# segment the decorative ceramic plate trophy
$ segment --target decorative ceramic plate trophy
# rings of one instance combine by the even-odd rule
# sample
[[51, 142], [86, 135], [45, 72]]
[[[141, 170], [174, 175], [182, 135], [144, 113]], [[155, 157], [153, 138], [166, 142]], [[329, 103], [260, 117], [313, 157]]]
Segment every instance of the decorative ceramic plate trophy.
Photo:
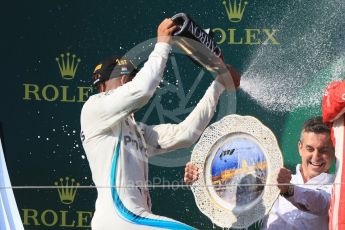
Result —
[[283, 167], [283, 158], [276, 139], [272, 131], [255, 118], [248, 116], [228, 115], [221, 120], [211, 125], [206, 129], [193, 151], [191, 161], [199, 166], [199, 178], [192, 186], [192, 188], [198, 208], [218, 226], [228, 228], [245, 228], [260, 220], [268, 213], [279, 194], [279, 190], [276, 184], [276, 177], [277, 169]]

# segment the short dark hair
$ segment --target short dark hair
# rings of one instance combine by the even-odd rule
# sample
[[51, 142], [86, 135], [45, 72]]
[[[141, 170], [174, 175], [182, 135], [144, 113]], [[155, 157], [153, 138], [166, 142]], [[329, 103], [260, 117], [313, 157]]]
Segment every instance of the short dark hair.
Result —
[[301, 132], [300, 140], [302, 140], [303, 134], [305, 132], [312, 132], [317, 134], [324, 133], [330, 134], [330, 127], [326, 125], [323, 121], [321, 116], [317, 116], [309, 119], [304, 122]]

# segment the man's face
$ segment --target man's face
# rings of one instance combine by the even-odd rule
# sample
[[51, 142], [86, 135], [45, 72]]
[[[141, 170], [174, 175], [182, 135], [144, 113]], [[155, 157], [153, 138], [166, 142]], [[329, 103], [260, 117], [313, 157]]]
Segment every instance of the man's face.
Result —
[[331, 166], [332, 161], [334, 158], [334, 149], [331, 142], [330, 135], [326, 133], [303, 132], [302, 136], [302, 140], [298, 142], [298, 147], [302, 162], [302, 169], [301, 169], [304, 181], [306, 182], [312, 178], [324, 172], [328, 172]]

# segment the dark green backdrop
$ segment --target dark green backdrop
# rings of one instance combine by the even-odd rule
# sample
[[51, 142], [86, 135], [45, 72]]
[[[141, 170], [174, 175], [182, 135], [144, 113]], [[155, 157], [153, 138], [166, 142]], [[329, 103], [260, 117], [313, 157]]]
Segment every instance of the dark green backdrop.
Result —
[[[157, 25], [164, 19], [180, 12], [188, 13], [202, 27], [214, 29], [216, 40], [222, 49], [225, 61], [231, 64], [242, 73], [242, 88], [232, 98], [236, 97], [237, 108], [225, 109], [226, 113], [255, 116], [271, 129], [277, 137], [284, 156], [285, 165], [294, 170], [295, 164], [299, 162], [296, 145], [301, 125], [306, 118], [319, 114], [322, 91], [329, 81], [344, 77], [344, 4], [340, 1], [312, 1], [248, 0], [242, 20], [236, 23], [229, 20], [226, 10], [221, 0], [179, 1], [122, 1], [61, 1], [12, 1], [3, 3], [1, 18], [2, 70], [2, 89], [0, 93], [1, 107], [0, 120], [2, 124], [7, 165], [13, 186], [54, 186], [62, 178], [69, 177], [84, 186], [93, 185], [87, 160], [81, 145], [79, 134], [80, 130], [79, 117], [83, 102], [89, 94], [90, 76], [95, 64], [100, 60], [115, 53], [123, 54], [140, 43], [155, 37]], [[96, 189], [79, 188], [73, 200], [63, 203], [56, 188], [26, 189], [14, 189], [19, 210], [26, 229], [59, 229], [88, 228], [94, 208]], [[197, 209], [191, 191], [187, 189], [168, 189], [156, 188], [151, 190], [154, 213], [176, 219], [201, 229], [214, 229], [212, 222]], [[201, 69], [182, 55], [174, 54], [182, 81], [177, 84], [172, 62], [167, 63], [166, 79], [173, 85], [182, 85], [187, 93]], [[164, 167], [156, 164], [150, 165], [150, 178], [160, 178], [164, 182], [182, 181], [184, 167], [180, 164], [175, 167]], [[75, 61], [79, 60], [73, 79], [65, 79], [61, 75], [56, 58], [65, 53], [76, 54]], [[159, 90], [163, 111], [173, 111], [179, 108], [181, 97], [164, 89]], [[187, 106], [194, 106], [212, 80], [212, 76], [206, 72]], [[151, 124], [160, 123], [161, 110], [154, 110], [145, 121]], [[147, 106], [136, 115], [138, 120], [145, 118]], [[190, 156], [191, 148], [183, 150], [183, 154]], [[231, 99], [224, 97], [222, 103], [230, 103]], [[217, 114], [213, 122], [220, 119], [223, 114]], [[228, 107], [220, 105], [219, 112]], [[178, 119], [183, 119], [187, 114], [181, 114]], [[165, 117], [164, 122], [175, 122]]]

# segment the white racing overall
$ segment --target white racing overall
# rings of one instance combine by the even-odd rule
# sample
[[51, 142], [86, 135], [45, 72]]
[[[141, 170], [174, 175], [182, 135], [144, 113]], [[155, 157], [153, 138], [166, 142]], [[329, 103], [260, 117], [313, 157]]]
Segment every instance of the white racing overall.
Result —
[[150, 126], [143, 124], [137, 124], [133, 118], [132, 113], [142, 107], [149, 101], [160, 82], [164, 71], [170, 50], [170, 45], [163, 43], [157, 43], [154, 50], [150, 55], [148, 60], [133, 80], [113, 90], [91, 96], [84, 105], [81, 114], [81, 136], [83, 144], [91, 170], [93, 180], [97, 188], [98, 196], [96, 202], [95, 212], [92, 221], [92, 229], [98, 230], [117, 229], [124, 229], [128, 230], [137, 229], [194, 229], [189, 226], [172, 219], [152, 214], [150, 196], [147, 188], [148, 180], [148, 157], [180, 148], [188, 147], [196, 141], [206, 127], [213, 115], [220, 95], [224, 89], [223, 85], [215, 81], [210, 86], [198, 104], [185, 120], [178, 124], [165, 124]]

